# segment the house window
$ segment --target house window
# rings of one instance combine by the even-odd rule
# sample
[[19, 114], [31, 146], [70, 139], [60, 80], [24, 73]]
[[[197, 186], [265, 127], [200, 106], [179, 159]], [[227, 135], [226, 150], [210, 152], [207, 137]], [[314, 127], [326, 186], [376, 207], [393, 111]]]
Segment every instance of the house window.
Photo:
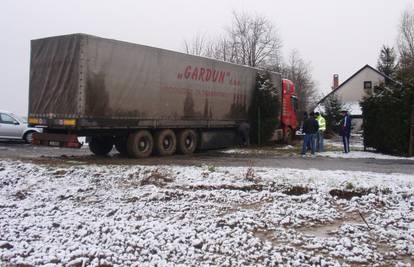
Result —
[[364, 81], [364, 89], [372, 89], [372, 82], [370, 81]]

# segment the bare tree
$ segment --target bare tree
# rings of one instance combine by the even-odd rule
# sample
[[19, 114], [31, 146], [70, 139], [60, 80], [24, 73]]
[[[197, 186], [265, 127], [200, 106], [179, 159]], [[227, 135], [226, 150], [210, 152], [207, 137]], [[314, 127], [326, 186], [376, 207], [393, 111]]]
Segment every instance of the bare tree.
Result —
[[234, 63], [255, 67], [259, 66], [264, 67], [268, 67], [280, 63], [280, 59], [281, 41], [277, 32], [273, 24], [267, 18], [260, 16], [251, 16], [244, 13], [240, 14], [233, 12], [233, 21], [231, 26], [225, 31], [224, 35], [210, 41], [204, 36], [197, 35], [191, 42], [185, 41], [184, 46], [185, 52], [191, 54], [210, 57]]
[[309, 108], [313, 107], [316, 102], [316, 97], [317, 99], [315, 84], [312, 78], [312, 67], [310, 63], [301, 58], [299, 52], [296, 50], [292, 50], [289, 56], [288, 63], [282, 67], [282, 71], [283, 75], [292, 81], [295, 85], [297, 94], [299, 99], [298, 103], [298, 107], [299, 111], [308, 111]]
[[204, 52], [204, 56], [205, 56], [217, 59], [234, 63], [236, 62], [235, 58], [236, 58], [235, 52], [232, 44], [229, 40], [227, 36], [223, 35], [224, 36], [220, 36], [212, 41], [208, 42], [205, 46]]
[[244, 13], [240, 14], [233, 11], [233, 23], [228, 32], [232, 50], [235, 55], [235, 59], [236, 63], [255, 67], [258, 66], [270, 66], [276, 63], [280, 58], [280, 52], [282, 45], [279, 36], [270, 20], [265, 17], [256, 15], [257, 16], [250, 16]]
[[399, 65], [400, 69], [399, 73], [402, 79], [409, 78], [414, 79], [413, 71], [414, 73], [414, 8], [408, 8], [403, 12], [399, 26], [398, 47], [400, 56]]
[[200, 56], [205, 56], [207, 43], [208, 43], [207, 40], [206, 35], [202, 35], [198, 33], [197, 33], [194, 38], [190, 41], [184, 40], [184, 49], [185, 53]]
[[299, 99], [299, 110], [304, 111], [308, 109], [312, 104], [316, 103], [316, 92], [315, 85], [312, 79], [311, 70], [311, 64], [304, 61], [296, 50], [291, 52], [288, 64], [282, 64], [281, 55], [282, 42], [273, 24], [265, 17], [257, 15], [253, 16], [242, 13], [233, 12], [233, 22], [223, 35], [212, 41], [207, 41], [207, 38], [197, 35], [192, 42], [185, 42], [185, 51], [192, 54], [209, 57], [234, 63], [244, 65], [255, 67], [259, 67], [282, 73], [286, 77], [292, 80], [296, 86]]

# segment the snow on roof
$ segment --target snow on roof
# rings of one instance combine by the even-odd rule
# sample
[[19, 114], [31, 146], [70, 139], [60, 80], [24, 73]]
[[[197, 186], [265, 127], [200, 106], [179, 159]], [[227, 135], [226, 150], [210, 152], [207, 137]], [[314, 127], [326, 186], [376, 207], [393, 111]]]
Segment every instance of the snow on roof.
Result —
[[359, 104], [359, 102], [347, 102], [345, 103], [344, 104], [344, 109], [347, 110], [350, 115], [362, 115], [362, 110]]
[[[347, 110], [350, 115], [362, 115], [362, 110], [359, 104], [359, 102], [344, 102], [343, 105], [343, 109]], [[314, 110], [316, 112], [325, 113], [325, 108], [322, 104], [318, 104]]]
[[314, 110], [316, 112], [325, 113], [325, 107], [323, 105], [319, 104], [318, 105]]

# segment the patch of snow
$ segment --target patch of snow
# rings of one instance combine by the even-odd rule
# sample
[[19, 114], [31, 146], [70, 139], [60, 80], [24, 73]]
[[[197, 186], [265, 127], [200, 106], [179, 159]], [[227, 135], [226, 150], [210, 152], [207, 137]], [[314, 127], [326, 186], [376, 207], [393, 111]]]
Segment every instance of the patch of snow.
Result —
[[368, 158], [373, 159], [394, 160], [414, 160], [414, 157], [402, 157], [387, 155], [382, 154], [378, 153], [362, 151], [350, 151], [350, 153], [345, 153], [337, 151], [330, 151], [326, 152], [318, 153], [319, 157], [320, 156], [335, 158], [347, 158], [356, 159], [361, 158], [359, 159]]
[[[350, 144], [350, 148], [360, 150], [364, 148], [363, 141], [362, 137], [359, 135], [354, 134], [356, 135], [352, 136], [351, 135]], [[329, 145], [336, 148], [343, 148], [343, 145], [341, 140], [339, 139], [340, 137], [336, 139], [324, 139], [324, 141], [325, 145]]]
[[[161, 266], [172, 265], [183, 266], [206, 265], [235, 266], [335, 266], [384, 263], [390, 265], [402, 261], [400, 257], [412, 257], [414, 253], [414, 211], [414, 175], [363, 172], [234, 167], [128, 166], [64, 165], [60, 166], [38, 165], [15, 161], [0, 160], [0, 265], [13, 266], [23, 264], [39, 266], [55, 265], [72, 266], [98, 266], [106, 264], [116, 266]], [[329, 224], [339, 224], [332, 234], [320, 236], [302, 232], [304, 228], [310, 229]], [[360, 190], [363, 194], [345, 200], [331, 194], [332, 189], [341, 190]], [[254, 181], [248, 178], [248, 174], [257, 176]], [[359, 218], [361, 212], [368, 226]], [[380, 248], [386, 244], [385, 252]]]
[[277, 146], [261, 148], [235, 148], [222, 150], [220, 151], [221, 153], [230, 154], [265, 154], [279, 151], [295, 149], [295, 147], [291, 145], [285, 145], [283, 146]]
[[221, 153], [230, 154], [248, 154], [252, 151], [248, 149], [244, 149], [238, 148], [236, 149], [231, 149], [221, 150]]
[[279, 147], [276, 149], [286, 150], [291, 149], [295, 149], [295, 147], [291, 145], [284, 145], [286, 146]]
[[358, 101], [352, 101], [344, 103], [344, 109], [348, 111], [349, 115], [357, 115], [361, 116], [362, 114], [362, 110], [360, 105]]

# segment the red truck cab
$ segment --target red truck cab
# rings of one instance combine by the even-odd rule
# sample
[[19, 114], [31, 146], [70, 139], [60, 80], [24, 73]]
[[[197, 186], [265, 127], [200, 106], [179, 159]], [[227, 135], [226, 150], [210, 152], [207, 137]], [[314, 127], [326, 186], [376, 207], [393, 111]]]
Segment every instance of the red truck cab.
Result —
[[293, 82], [287, 79], [282, 79], [282, 101], [281, 106], [282, 104], [281, 117], [281, 127], [280, 127], [283, 131], [283, 138], [285, 143], [291, 143], [298, 125], [297, 118], [298, 101]]

